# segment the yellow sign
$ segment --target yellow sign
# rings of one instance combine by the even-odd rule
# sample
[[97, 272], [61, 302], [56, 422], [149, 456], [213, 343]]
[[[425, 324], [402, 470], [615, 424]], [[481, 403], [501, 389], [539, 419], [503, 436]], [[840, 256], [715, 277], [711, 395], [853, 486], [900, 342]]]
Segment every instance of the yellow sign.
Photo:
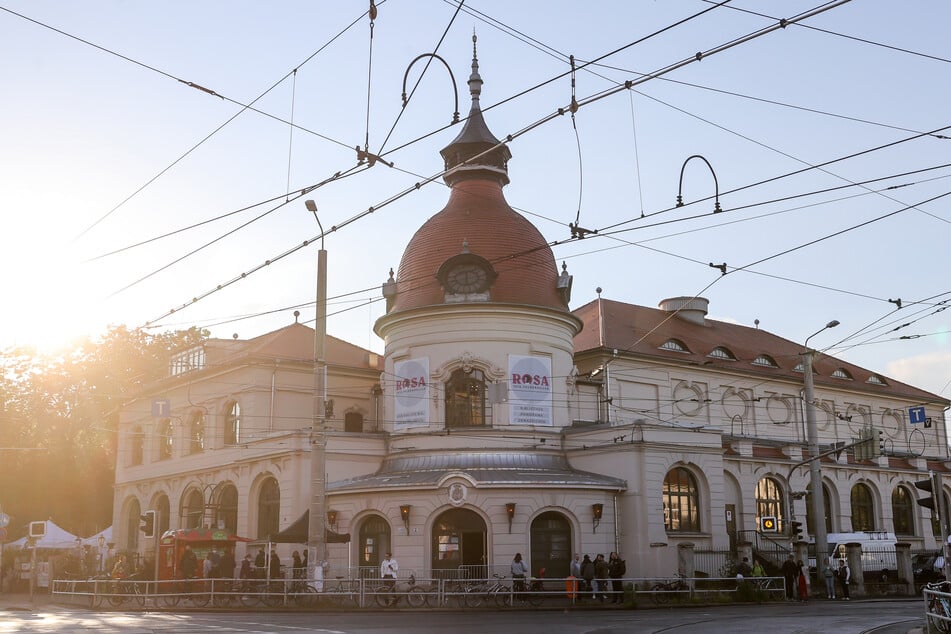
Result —
[[777, 532], [777, 521], [775, 517], [760, 517], [760, 530], [763, 532]]

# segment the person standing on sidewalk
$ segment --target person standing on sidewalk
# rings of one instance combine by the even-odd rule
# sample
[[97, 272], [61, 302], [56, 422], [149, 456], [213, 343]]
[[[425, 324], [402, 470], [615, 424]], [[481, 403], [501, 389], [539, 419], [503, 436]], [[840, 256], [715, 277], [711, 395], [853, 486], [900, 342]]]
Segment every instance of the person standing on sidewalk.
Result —
[[835, 580], [836, 572], [833, 567], [830, 558], [824, 558], [822, 572], [825, 582], [827, 594], [827, 599], [835, 599]]
[[624, 600], [623, 585], [622, 579], [626, 573], [626, 564], [624, 560], [620, 558], [617, 552], [611, 552], [608, 560], [609, 576], [611, 578], [612, 590], [612, 604], [622, 604]]
[[781, 567], [781, 572], [784, 578], [785, 583], [786, 595], [787, 600], [793, 600], [796, 598], [799, 569], [792, 554], [791, 553]]
[[841, 589], [842, 598], [847, 601], [850, 600], [849, 584], [850, 584], [851, 573], [849, 567], [844, 559], [839, 560], [838, 577]]

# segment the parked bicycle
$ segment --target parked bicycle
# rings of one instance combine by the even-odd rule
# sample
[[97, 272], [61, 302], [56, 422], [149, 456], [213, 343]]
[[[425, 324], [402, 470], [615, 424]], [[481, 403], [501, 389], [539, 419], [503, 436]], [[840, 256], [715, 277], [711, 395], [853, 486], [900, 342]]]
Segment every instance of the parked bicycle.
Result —
[[134, 601], [139, 607], [144, 606], [145, 602], [145, 594], [138, 575], [133, 574], [129, 578], [116, 580], [108, 599], [109, 603], [114, 607], [118, 607], [127, 601]]
[[338, 576], [331, 580], [324, 582], [322, 592], [318, 593], [320, 603], [337, 608], [351, 608], [359, 605], [360, 588], [358, 580]]
[[654, 602], [658, 605], [665, 605], [669, 604], [672, 598], [679, 600], [689, 594], [690, 588], [685, 575], [679, 574], [677, 578], [667, 582], [660, 582], [651, 586], [650, 590]]
[[927, 609], [927, 620], [929, 624], [929, 630], [932, 625], [938, 632], [947, 632], [951, 631], [951, 597], [945, 595], [951, 592], [951, 582], [945, 581], [932, 583], [925, 584], [925, 589], [930, 592]]

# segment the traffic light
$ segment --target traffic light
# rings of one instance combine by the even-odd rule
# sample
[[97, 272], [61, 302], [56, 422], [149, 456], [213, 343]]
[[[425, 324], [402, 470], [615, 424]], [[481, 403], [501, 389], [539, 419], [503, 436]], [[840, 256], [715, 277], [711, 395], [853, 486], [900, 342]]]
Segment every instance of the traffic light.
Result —
[[886, 450], [885, 439], [883, 430], [877, 430], [878, 440], [878, 456], [885, 455]]
[[[935, 487], [935, 476], [932, 472], [928, 479], [914, 482], [914, 486], [918, 489], [929, 492], [934, 494], [940, 491], [940, 487]], [[936, 514], [938, 513], [937, 499], [934, 495], [930, 497], [922, 498], [916, 500], [917, 504], [930, 509]]]
[[790, 529], [791, 538], [794, 542], [803, 540], [803, 526], [802, 522], [798, 521], [791, 521], [790, 523], [791, 531]]
[[777, 532], [777, 521], [776, 517], [770, 516], [766, 517], [762, 517], [759, 519], [760, 529], [761, 532]]
[[149, 510], [139, 517], [142, 522], [140, 529], [146, 538], [154, 537], [156, 512], [155, 510]]

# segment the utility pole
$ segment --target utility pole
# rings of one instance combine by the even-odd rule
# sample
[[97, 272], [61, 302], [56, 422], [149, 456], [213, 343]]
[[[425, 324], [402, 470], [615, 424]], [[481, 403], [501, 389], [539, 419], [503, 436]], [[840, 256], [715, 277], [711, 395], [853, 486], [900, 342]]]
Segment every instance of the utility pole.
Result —
[[324, 234], [317, 212], [317, 206], [313, 200], [306, 200], [305, 207], [312, 212], [320, 230], [321, 246], [318, 252], [316, 292], [316, 312], [314, 350], [314, 375], [313, 418], [310, 436], [311, 452], [311, 496], [308, 530], [309, 565], [313, 565], [313, 574], [309, 577], [319, 581], [323, 580], [323, 567], [327, 556], [326, 547], [325, 523], [326, 511], [326, 442], [325, 435], [326, 379], [326, 323], [327, 253], [324, 247]]
[[821, 569], [821, 561], [828, 556], [828, 550], [824, 498], [824, 493], [822, 483], [815, 404], [815, 396], [813, 374], [813, 363], [815, 352], [808, 347], [809, 339], [826, 329], [835, 327], [839, 325], [838, 320], [832, 320], [821, 329], [806, 339], [804, 346], [806, 348], [803, 355], [804, 395], [806, 403], [806, 425], [808, 448], [810, 459], [810, 472], [813, 530], [816, 552], [817, 571]]

